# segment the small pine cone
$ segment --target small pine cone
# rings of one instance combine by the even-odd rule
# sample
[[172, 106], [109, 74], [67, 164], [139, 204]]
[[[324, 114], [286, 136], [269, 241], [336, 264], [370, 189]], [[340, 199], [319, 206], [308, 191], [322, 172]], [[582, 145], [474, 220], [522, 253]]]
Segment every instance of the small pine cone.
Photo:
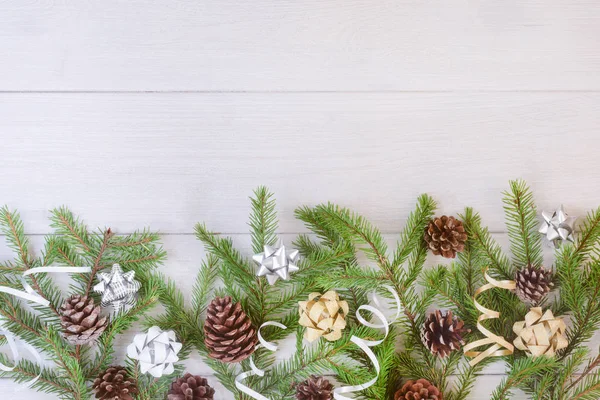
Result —
[[463, 252], [467, 238], [462, 222], [451, 216], [444, 216], [433, 219], [428, 225], [425, 231], [424, 238], [433, 254], [437, 255], [441, 255], [446, 258], [455, 258], [457, 252]]
[[443, 400], [443, 396], [440, 390], [427, 380], [425, 379], [420, 379], [416, 381], [409, 380], [404, 386], [395, 393], [394, 400]]
[[552, 272], [541, 266], [537, 267], [530, 265], [519, 271], [517, 271], [515, 279], [516, 283], [516, 294], [526, 304], [535, 306], [539, 304], [553, 288], [552, 277], [553, 277]]
[[93, 342], [103, 333], [107, 325], [107, 317], [100, 317], [101, 307], [94, 304], [93, 298], [76, 294], [65, 301], [60, 309], [61, 319], [61, 324], [66, 340], [72, 344], [77, 345], [82, 345]]
[[132, 396], [138, 393], [137, 383], [134, 379], [129, 377], [125, 368], [120, 366], [111, 366], [94, 380], [92, 387], [96, 394], [95, 398], [102, 400], [132, 400], [135, 398]]
[[178, 379], [172, 383], [171, 387], [167, 395], [167, 400], [213, 400], [214, 398], [215, 391], [208, 383], [206, 379], [199, 376], [196, 376], [186, 373], [183, 377]]
[[464, 344], [463, 336], [471, 330], [464, 328], [464, 322], [452, 314], [452, 311], [448, 311], [445, 315], [438, 309], [427, 317], [422, 329], [421, 336], [423, 344], [433, 353], [443, 358], [450, 354], [452, 351], [457, 350]]
[[316, 376], [312, 375], [306, 380], [296, 386], [296, 400], [330, 400], [332, 397], [334, 387], [328, 380], [321, 376]]
[[209, 357], [228, 363], [237, 363], [249, 357], [254, 351], [258, 340], [256, 331], [250, 319], [242, 309], [240, 303], [233, 303], [231, 297], [226, 297], [222, 298], [216, 298], [208, 305], [206, 321], [204, 326], [205, 338], [205, 343], [209, 351]]

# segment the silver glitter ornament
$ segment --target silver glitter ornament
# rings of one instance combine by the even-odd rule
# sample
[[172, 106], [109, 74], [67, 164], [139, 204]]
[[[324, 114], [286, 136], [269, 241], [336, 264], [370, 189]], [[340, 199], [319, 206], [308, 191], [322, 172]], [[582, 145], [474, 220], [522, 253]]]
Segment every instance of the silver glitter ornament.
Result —
[[273, 285], [278, 279], [289, 280], [290, 278], [290, 274], [299, 270], [296, 264], [299, 258], [299, 251], [295, 249], [286, 249], [281, 240], [279, 240], [275, 247], [264, 245], [264, 252], [254, 255], [253, 259], [260, 267], [257, 276], [266, 276], [270, 285]]
[[545, 236], [546, 239], [556, 247], [563, 241], [575, 242], [573, 235], [575, 222], [578, 217], [568, 216], [565, 212], [562, 204], [561, 207], [552, 213], [544, 211], [541, 213], [544, 220], [538, 231]]
[[135, 271], [123, 272], [119, 264], [114, 264], [110, 273], [99, 273], [98, 277], [101, 282], [94, 286], [94, 291], [101, 294], [101, 303], [102, 307], [113, 306], [115, 313], [127, 305], [134, 305], [137, 297], [136, 295], [141, 287], [141, 282], [134, 280]]

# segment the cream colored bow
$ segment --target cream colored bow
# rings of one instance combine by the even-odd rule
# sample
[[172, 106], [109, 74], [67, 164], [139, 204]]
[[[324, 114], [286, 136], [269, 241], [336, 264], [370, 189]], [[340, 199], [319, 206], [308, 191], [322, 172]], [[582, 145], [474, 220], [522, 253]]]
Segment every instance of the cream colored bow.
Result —
[[513, 327], [513, 331], [518, 335], [514, 342], [515, 347], [526, 352], [531, 356], [553, 356], [559, 350], [567, 347], [568, 343], [565, 334], [566, 330], [566, 326], [562, 318], [555, 318], [551, 310], [547, 310], [544, 314], [541, 307], [534, 307], [525, 315], [525, 320], [516, 322]]
[[334, 291], [329, 291], [321, 295], [322, 294], [314, 292], [309, 295], [308, 300], [299, 302], [299, 311], [300, 315], [299, 322], [300, 325], [306, 327], [305, 338], [311, 342], [323, 336], [327, 341], [335, 341], [341, 338], [342, 331], [346, 326], [345, 316], [349, 313], [349, 307], [347, 302], [340, 299], [339, 295]]

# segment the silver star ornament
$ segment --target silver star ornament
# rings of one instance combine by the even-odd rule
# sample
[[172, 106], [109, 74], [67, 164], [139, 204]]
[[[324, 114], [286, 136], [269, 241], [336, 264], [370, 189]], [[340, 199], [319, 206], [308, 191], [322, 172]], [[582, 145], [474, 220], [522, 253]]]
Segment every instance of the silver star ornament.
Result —
[[114, 264], [110, 273], [99, 273], [98, 276], [100, 282], [94, 286], [94, 291], [101, 294], [101, 303], [102, 307], [107, 307], [111, 305], [114, 307], [114, 311], [116, 312], [123, 308], [128, 304], [131, 305], [135, 304], [137, 291], [141, 288], [141, 282], [134, 280], [135, 271], [123, 272], [119, 264]]
[[549, 243], [553, 243], [556, 248], [560, 243], [562, 241], [569, 241], [573, 243], [574, 239], [573, 235], [575, 222], [578, 217], [568, 216], [565, 212], [562, 204], [561, 207], [552, 213], [544, 211], [541, 213], [544, 220], [538, 231], [545, 236]]
[[299, 258], [299, 251], [295, 249], [286, 249], [281, 240], [279, 240], [275, 247], [264, 245], [264, 252], [254, 255], [253, 259], [260, 267], [257, 276], [265, 276], [271, 286], [279, 279], [288, 280], [290, 279], [290, 274], [299, 270], [296, 264]]

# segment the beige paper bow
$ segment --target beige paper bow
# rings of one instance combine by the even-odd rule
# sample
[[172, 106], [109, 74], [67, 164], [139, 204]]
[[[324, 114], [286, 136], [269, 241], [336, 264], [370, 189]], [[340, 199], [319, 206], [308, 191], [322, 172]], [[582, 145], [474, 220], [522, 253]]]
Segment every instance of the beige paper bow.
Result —
[[551, 310], [547, 310], [544, 314], [541, 307], [534, 307], [525, 315], [525, 320], [516, 322], [513, 327], [513, 331], [518, 335], [514, 342], [515, 347], [526, 352], [531, 356], [553, 356], [559, 350], [567, 347], [568, 343], [565, 334], [566, 330], [566, 326], [562, 318], [555, 318]]
[[311, 293], [306, 301], [299, 302], [299, 311], [300, 315], [299, 322], [300, 325], [306, 327], [305, 335], [305, 339], [311, 342], [322, 336], [329, 341], [335, 341], [341, 338], [341, 332], [346, 326], [345, 316], [349, 313], [348, 303], [340, 299], [339, 295], [334, 291], [329, 291], [321, 295], [320, 293]]

